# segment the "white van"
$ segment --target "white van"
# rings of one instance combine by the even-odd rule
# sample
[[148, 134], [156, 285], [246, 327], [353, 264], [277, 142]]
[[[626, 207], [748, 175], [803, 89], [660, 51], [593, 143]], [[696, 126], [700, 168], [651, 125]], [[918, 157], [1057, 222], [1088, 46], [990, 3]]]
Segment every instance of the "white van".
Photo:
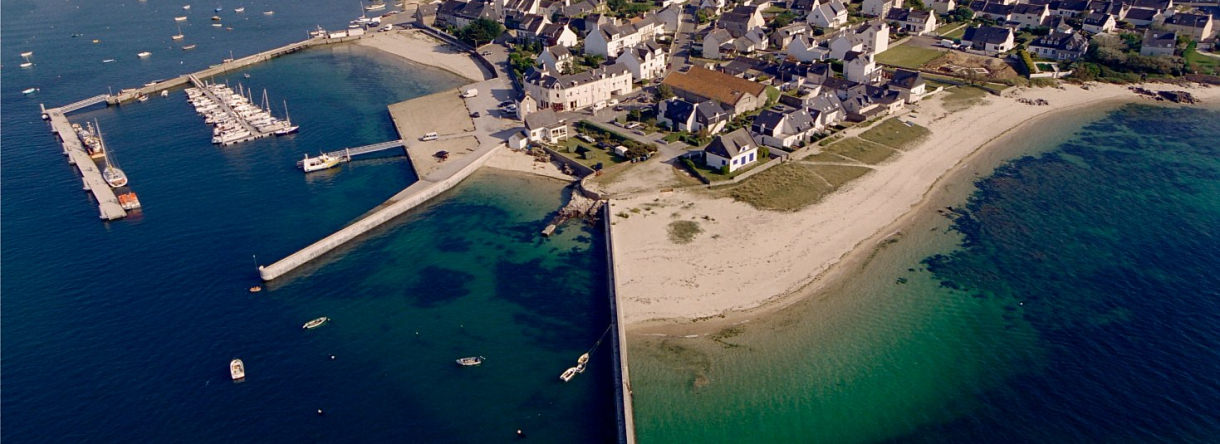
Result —
[[478, 90], [473, 88], [472, 88], [463, 92], [461, 95], [462, 98], [472, 98], [477, 96], [478, 94]]
[[439, 137], [437, 133], [435, 132], [428, 132], [419, 139], [422, 141], [428, 141], [437, 140]]

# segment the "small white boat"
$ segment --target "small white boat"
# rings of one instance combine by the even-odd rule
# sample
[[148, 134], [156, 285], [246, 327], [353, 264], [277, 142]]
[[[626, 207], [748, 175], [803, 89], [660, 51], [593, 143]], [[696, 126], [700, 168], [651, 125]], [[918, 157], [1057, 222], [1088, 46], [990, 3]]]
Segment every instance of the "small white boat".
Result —
[[375, 2], [363, 7], [367, 11], [375, 11], [382, 10], [386, 9], [386, 4], [382, 2]]
[[21, 69], [22, 68], [29, 68], [33, 66], [33, 63], [31, 62], [24, 62], [20, 64]]
[[102, 63], [111, 63], [115, 62], [115, 59], [104, 59], [103, 58]]
[[182, 7], [182, 9], [186, 10], [190, 10], [191, 6], [192, 5], [187, 4]]
[[214, 27], [219, 28], [223, 26], [221, 23], [214, 23], [210, 26]]
[[299, 164], [303, 171], [306, 173], [328, 169], [336, 166], [343, 161], [343, 157], [333, 157], [324, 153], [312, 158], [307, 155], [305, 155], [303, 160]]
[[169, 93], [168, 90], [162, 90], [160, 94], [161, 97], [168, 97]]
[[239, 8], [235, 8], [234, 11], [236, 13], [244, 13], [245, 9], [244, 7], [237, 7]]
[[27, 52], [22, 52], [20, 55], [23, 57], [27, 57], [27, 58], [33, 55], [33, 51], [25, 51]]
[[465, 357], [457, 359], [456, 363], [462, 366], [476, 366], [482, 364], [485, 358], [481, 356], [473, 356], [471, 357]]
[[274, 11], [272, 10], [268, 10], [263, 12], [264, 15], [268, 15], [269, 16], [274, 14]]
[[576, 374], [581, 371], [576, 367], [570, 367], [561, 374], [560, 379], [564, 382], [569, 382]]
[[151, 52], [147, 51], [143, 51], [141, 52], [140, 52], [136, 55], [140, 58], [146, 58], [150, 56], [151, 54]]
[[27, 95], [32, 94], [39, 91], [39, 88], [33, 87], [32, 88], [28, 88], [23, 90], [22, 93]]
[[330, 318], [323, 316], [309, 321], [302, 326], [303, 329], [312, 329], [317, 328], [325, 324], [330, 321]]
[[178, 16], [173, 19], [178, 22], [183, 22], [187, 20], [187, 16]]
[[232, 380], [237, 381], [243, 380], [245, 377], [245, 371], [244, 364], [242, 360], [235, 357], [230, 363], [230, 371]]
[[192, 50], [196, 48], [196, 44], [190, 44], [182, 47], [181, 49], [185, 51]]

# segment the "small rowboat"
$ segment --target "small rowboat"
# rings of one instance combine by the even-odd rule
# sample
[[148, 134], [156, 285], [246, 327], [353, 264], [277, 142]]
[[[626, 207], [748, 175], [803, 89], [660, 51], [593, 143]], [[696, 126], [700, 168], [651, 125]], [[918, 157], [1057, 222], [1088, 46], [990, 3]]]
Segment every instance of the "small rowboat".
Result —
[[303, 329], [312, 329], [317, 328], [325, 324], [330, 321], [330, 318], [323, 316], [309, 321], [302, 326]]
[[462, 366], [476, 366], [482, 364], [485, 358], [481, 356], [475, 357], [465, 357], [457, 359], [456, 363]]

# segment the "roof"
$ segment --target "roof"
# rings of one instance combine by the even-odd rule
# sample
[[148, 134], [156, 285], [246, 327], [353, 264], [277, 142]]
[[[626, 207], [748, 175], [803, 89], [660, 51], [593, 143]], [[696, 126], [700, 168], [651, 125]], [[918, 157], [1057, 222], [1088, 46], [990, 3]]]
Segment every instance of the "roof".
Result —
[[718, 44], [723, 44], [729, 41], [733, 38], [727, 30], [723, 29], [717, 29], [707, 35], [704, 39], [705, 41], [709, 38], [713, 39]]
[[1101, 26], [1108, 22], [1113, 17], [1108, 14], [1104, 13], [1095, 12], [1093, 13], [1087, 14], [1083, 20], [1083, 24], [1088, 25]]
[[1176, 46], [1177, 38], [1177, 32], [1154, 33], [1151, 30], [1146, 32], [1142, 45], [1146, 47], [1161, 48], [1173, 48]]
[[553, 56], [555, 60], [560, 60], [566, 57], [571, 57], [571, 53], [568, 48], [561, 45], [555, 45], [546, 48], [545, 52], [549, 53]]
[[745, 128], [741, 128], [732, 132], [718, 136], [703, 150], [710, 153], [726, 158], [732, 158], [744, 152], [757, 148], [757, 144], [753, 139]]
[[1007, 16], [1012, 13], [1014, 9], [1014, 5], [998, 3], [993, 3], [981, 0], [979, 1], [975, 1], [969, 4], [968, 8], [976, 12], [993, 15]]
[[588, 71], [567, 75], [554, 76], [545, 71], [541, 71], [531, 68], [525, 75], [525, 82], [539, 85], [545, 88], [552, 89], [557, 88], [561, 89], [592, 82], [606, 77], [619, 75], [627, 73], [627, 68], [620, 64], [614, 64], [612, 65], [607, 65]]
[[1131, 6], [1138, 8], [1161, 9], [1161, 10], [1168, 9], [1171, 2], [1171, 0], [1135, 0]]
[[1016, 4], [1012, 11], [1014, 14], [1031, 15], [1039, 15], [1047, 12], [1047, 5], [1021, 4]]
[[982, 43], [997, 44], [1001, 44], [1006, 42], [1008, 38], [1012, 36], [1012, 31], [1008, 28], [1003, 28], [988, 26], [982, 26], [975, 28], [967, 28], [962, 38], [963, 41], [968, 41]]
[[557, 114], [551, 109], [547, 108], [530, 114], [525, 117], [525, 125], [527, 129], [549, 128], [558, 126], [562, 123], [559, 119]]
[[903, 69], [896, 69], [892, 78], [890, 84], [906, 89], [913, 89], [925, 83], [921, 76], [920, 72]]
[[665, 105], [664, 117], [670, 121], [681, 122], [685, 122], [695, 110], [695, 104], [679, 98], [672, 98], [663, 102]]
[[707, 124], [727, 120], [731, 117], [731, 113], [716, 102], [711, 100], [698, 103], [695, 108], [697, 121]]
[[1030, 43], [1031, 48], [1035, 46], [1065, 51], [1084, 51], [1087, 47], [1088, 43], [1088, 39], [1079, 33], [1066, 33], [1057, 31], [1053, 31], [1047, 35], [1039, 37]]
[[1152, 21], [1160, 12], [1160, 10], [1140, 8], [1133, 8], [1128, 11], [1125, 17], [1126, 20]]
[[1211, 15], [1205, 15], [1185, 13], [1178, 13], [1165, 19], [1164, 24], [1167, 25], [1175, 25], [1196, 28], [1204, 28], [1211, 20]]
[[668, 75], [663, 82], [665, 84], [676, 90], [684, 91], [697, 96], [713, 100], [726, 104], [735, 104], [746, 94], [760, 97], [765, 94], [765, 85], [736, 77], [720, 72], [695, 66], [687, 72], [675, 72]]

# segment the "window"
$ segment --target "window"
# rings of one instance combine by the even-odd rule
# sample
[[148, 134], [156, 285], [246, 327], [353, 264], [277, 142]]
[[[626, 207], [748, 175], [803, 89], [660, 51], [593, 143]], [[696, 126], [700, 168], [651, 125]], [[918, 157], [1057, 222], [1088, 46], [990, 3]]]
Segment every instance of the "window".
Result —
[[753, 153], [750, 153], [749, 160], [751, 162], [755, 160], [755, 153], [751, 152]]

